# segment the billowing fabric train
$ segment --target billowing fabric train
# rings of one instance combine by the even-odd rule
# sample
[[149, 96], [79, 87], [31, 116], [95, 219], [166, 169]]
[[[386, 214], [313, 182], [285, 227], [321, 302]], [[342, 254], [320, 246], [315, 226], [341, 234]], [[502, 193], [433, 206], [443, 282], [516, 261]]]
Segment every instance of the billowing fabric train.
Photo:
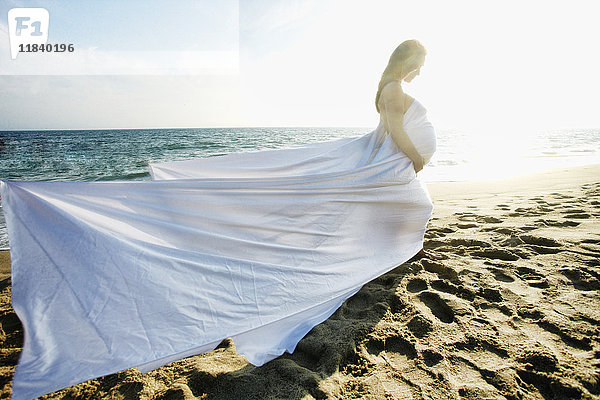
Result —
[[[224, 338], [232, 337], [238, 352], [255, 365], [261, 365], [286, 351], [293, 352], [298, 341], [369, 281], [411, 258], [422, 248], [424, 233], [433, 207], [426, 188], [417, 177], [410, 159], [399, 150], [382, 124], [364, 136], [334, 140], [286, 149], [241, 153], [196, 160], [151, 165], [152, 181], [124, 182], [2, 182], [0, 191], [8, 229], [11, 255], [13, 307], [25, 327], [25, 342], [13, 381], [13, 399], [29, 399], [97, 377], [134, 367], [146, 372], [180, 358], [213, 350]], [[404, 116], [404, 127], [418, 150], [428, 160], [435, 150], [435, 134], [422, 105], [415, 100]]]

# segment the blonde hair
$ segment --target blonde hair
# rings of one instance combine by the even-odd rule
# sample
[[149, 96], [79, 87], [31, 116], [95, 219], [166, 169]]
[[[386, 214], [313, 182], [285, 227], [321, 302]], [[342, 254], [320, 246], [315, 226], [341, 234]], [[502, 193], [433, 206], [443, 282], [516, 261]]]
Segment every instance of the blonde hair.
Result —
[[404, 79], [406, 75], [417, 67], [427, 53], [425, 47], [417, 40], [411, 39], [403, 42], [395, 49], [390, 57], [388, 64], [383, 73], [379, 83], [375, 101], [375, 105], [378, 113], [380, 112], [378, 103], [383, 87], [391, 81]]

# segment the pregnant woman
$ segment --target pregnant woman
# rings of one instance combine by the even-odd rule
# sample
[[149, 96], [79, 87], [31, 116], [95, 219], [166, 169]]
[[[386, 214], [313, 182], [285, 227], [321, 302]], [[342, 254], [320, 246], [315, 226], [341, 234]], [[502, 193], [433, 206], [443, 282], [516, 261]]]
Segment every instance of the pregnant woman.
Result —
[[[415, 172], [419, 172], [432, 156], [436, 149], [436, 138], [434, 129], [427, 119], [424, 107], [412, 97], [404, 93], [401, 85], [402, 81], [410, 82], [420, 74], [420, 69], [424, 65], [426, 50], [422, 44], [415, 40], [407, 40], [400, 44], [393, 52], [380, 80], [375, 102], [377, 110], [380, 114], [380, 125], [384, 126], [384, 131], [391, 136], [398, 149], [410, 158], [414, 166]], [[420, 258], [442, 259], [440, 255], [422, 248], [416, 256]], [[408, 114], [409, 124], [405, 127], [404, 120], [407, 113], [418, 114], [419, 116]]]
[[365, 284], [422, 252], [425, 229], [433, 210], [432, 201], [417, 174], [435, 151], [435, 136], [423, 106], [403, 93], [399, 82], [413, 80], [423, 62], [424, 50], [415, 40], [400, 44], [383, 76], [376, 104], [381, 113], [378, 128], [364, 135], [285, 149], [240, 153], [194, 160], [149, 165], [153, 181], [77, 182], [0, 182], [0, 193], [7, 224], [12, 265], [12, 304], [27, 333], [12, 384], [12, 399], [29, 399], [96, 377], [137, 366], [143, 373], [181, 358], [209, 351], [226, 338], [232, 338], [237, 351], [258, 367], [286, 352], [293, 352], [299, 340], [315, 326], [326, 319]]

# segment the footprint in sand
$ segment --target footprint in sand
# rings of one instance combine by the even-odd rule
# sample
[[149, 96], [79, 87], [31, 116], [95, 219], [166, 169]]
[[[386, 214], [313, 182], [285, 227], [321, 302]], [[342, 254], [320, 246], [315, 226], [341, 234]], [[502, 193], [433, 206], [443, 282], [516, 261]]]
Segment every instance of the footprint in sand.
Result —
[[493, 338], [480, 335], [475, 332], [471, 333], [466, 333], [463, 339], [452, 343], [448, 343], [447, 346], [460, 350], [467, 350], [471, 351], [477, 349], [491, 352], [503, 358], [505, 358], [509, 356], [506, 344], [499, 341]]
[[516, 247], [521, 246], [524, 242], [516, 235], [511, 235], [510, 237], [503, 240], [499, 242], [499, 245], [503, 247]]
[[561, 221], [552, 219], [539, 219], [534, 222], [541, 224], [552, 227], [574, 227], [580, 225], [580, 223], [578, 222], [573, 221], [569, 220], [565, 220]]
[[398, 278], [398, 274], [396, 274], [394, 270], [380, 276], [372, 281], [372, 283], [376, 285], [380, 285], [389, 290], [395, 286]]
[[416, 293], [428, 289], [428, 286], [426, 281], [420, 278], [417, 278], [410, 280], [407, 285], [407, 290], [413, 293]]
[[366, 347], [368, 352], [375, 355], [378, 355], [384, 351], [387, 352], [405, 355], [407, 358], [412, 359], [417, 357], [417, 351], [414, 343], [402, 335], [392, 336], [382, 338], [378, 337], [376, 338], [372, 338], [366, 342]]
[[516, 269], [515, 273], [530, 286], [538, 288], [549, 288], [549, 283], [545, 276], [539, 273], [535, 270], [529, 267], [521, 266]]
[[541, 216], [542, 214], [538, 212], [538, 211], [537, 207], [531, 208], [525, 208], [521, 207], [516, 209], [513, 213], [509, 213], [508, 216], [514, 217], [533, 216]]
[[550, 238], [546, 238], [532, 235], [522, 235], [518, 237], [529, 246], [526, 247], [539, 254], [554, 254], [564, 250], [562, 243]]
[[471, 254], [474, 256], [480, 257], [486, 259], [494, 259], [508, 261], [515, 261], [520, 259], [519, 255], [518, 255], [513, 252], [504, 249], [498, 248], [493, 248], [489, 249], [485, 249], [474, 251]]
[[553, 239], [530, 235], [520, 235], [519, 239], [523, 241], [526, 245], [525, 247], [534, 252], [538, 254], [555, 254], [564, 251], [563, 244]]
[[[558, 378], [545, 372], [540, 372], [523, 368], [517, 368], [516, 373], [522, 382], [536, 387], [544, 399], [558, 398], [571, 399], [583, 399], [583, 393], [581, 389], [572, 385], [571, 383], [564, 379]], [[560, 393], [559, 397], [554, 396], [556, 393]]]
[[432, 280], [431, 285], [432, 289], [434, 289], [438, 291], [453, 294], [457, 294], [458, 290], [456, 286], [449, 282], [445, 280], [442, 279]]
[[593, 350], [592, 341], [592, 337], [597, 337], [597, 331], [594, 331], [590, 336], [590, 332], [583, 333], [572, 326], [564, 323], [564, 321], [552, 318], [548, 315], [543, 315], [543, 317], [535, 322], [539, 325], [539, 326], [549, 332], [559, 335], [565, 343], [572, 347], [588, 351]]
[[570, 279], [576, 289], [584, 291], [600, 290], [600, 280], [596, 277], [592, 276], [589, 272], [582, 269], [566, 267], [559, 270], [563, 275]]
[[504, 271], [502, 269], [494, 267], [487, 267], [492, 273], [493, 274], [495, 279], [501, 282], [503, 282], [510, 283], [515, 281], [515, 279]]
[[537, 320], [541, 319], [543, 316], [540, 310], [538, 305], [530, 304], [518, 304], [516, 309], [517, 313], [520, 317], [525, 318]]
[[428, 307], [429, 307], [433, 314], [435, 316], [441, 321], [446, 323], [450, 323], [454, 321], [454, 313], [452, 309], [437, 293], [430, 291], [424, 291], [419, 294], [419, 299]]
[[499, 290], [495, 288], [480, 288], [480, 290], [479, 295], [489, 301], [493, 303], [499, 303], [503, 301], [502, 295], [501, 294]]
[[[462, 222], [471, 223], [475, 222], [484, 223], [499, 223], [503, 222], [502, 220], [492, 216], [483, 216], [468, 212], [454, 213], [457, 215], [457, 219]], [[477, 225], [472, 225], [475, 226]]]
[[538, 345], [540, 346], [533, 346], [522, 351], [521, 355], [517, 357], [517, 361], [525, 365], [527, 369], [534, 369], [538, 371], [542, 371], [551, 372], [556, 370], [558, 366], [558, 360], [554, 354], [549, 349], [544, 346]]
[[502, 223], [503, 221], [504, 220], [491, 216], [482, 216], [477, 219], [480, 222], [497, 224], [495, 223]]
[[459, 213], [454, 213], [459, 221], [468, 222], [474, 222], [477, 215], [473, 213], [469, 212], [457, 212]]
[[421, 353], [425, 364], [429, 367], [431, 367], [439, 363], [444, 358], [443, 355], [433, 350], [427, 349], [426, 349]]
[[458, 273], [453, 268], [446, 266], [440, 262], [426, 259], [422, 259], [421, 262], [422, 265], [426, 271], [436, 273], [438, 276], [452, 280], [458, 279]]
[[580, 210], [581, 211], [572, 211], [564, 215], [565, 218], [570, 219], [588, 219], [592, 216], [584, 211]]
[[564, 250], [563, 249], [557, 248], [552, 248], [541, 246], [532, 245], [528, 245], [527, 248], [538, 254], [555, 254], [560, 252]]
[[554, 239], [531, 235], [521, 235], [520, 238], [524, 242], [528, 244], [532, 244], [541, 246], [550, 247], [561, 247], [562, 243], [559, 242]]
[[[9, 348], [18, 349], [22, 348], [23, 338], [23, 328], [21, 322], [14, 311], [10, 310], [0, 315], [0, 333], [3, 337], [3, 347], [6, 352], [10, 352]], [[18, 357], [18, 351], [15, 358], [15, 364], [17, 363]]]
[[407, 325], [408, 328], [416, 337], [421, 338], [425, 336], [433, 330], [433, 324], [431, 320], [422, 314], [418, 314], [409, 321]]
[[415, 358], [417, 355], [415, 344], [403, 336], [393, 336], [385, 338], [384, 347], [386, 351], [397, 353], [405, 355], [409, 358]]
[[472, 222], [469, 222], [465, 223], [459, 223], [455, 225], [460, 229], [467, 229], [474, 228], [478, 226], [478, 224]]
[[457, 230], [448, 227], [444, 227], [442, 228], [434, 228], [428, 229], [428, 230], [425, 235], [427, 239], [443, 237], [450, 233], [452, 233], [456, 231]]
[[466, 300], [471, 301], [475, 298], [475, 293], [461, 284], [460, 283], [456, 284], [453, 283], [444, 279], [438, 279], [430, 282], [431, 288], [441, 292], [449, 293]]

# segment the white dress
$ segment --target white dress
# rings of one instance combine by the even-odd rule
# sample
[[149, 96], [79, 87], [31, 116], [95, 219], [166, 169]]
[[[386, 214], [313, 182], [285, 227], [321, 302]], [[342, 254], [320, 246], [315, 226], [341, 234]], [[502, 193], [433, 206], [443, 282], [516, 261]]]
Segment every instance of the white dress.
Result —
[[425, 164], [429, 162], [436, 150], [437, 142], [434, 128], [427, 118], [427, 113], [425, 107], [417, 100], [415, 98], [411, 105], [407, 110], [404, 116], [404, 128], [406, 132], [417, 151], [424, 159]]
[[[146, 371], [187, 356], [211, 350], [225, 338], [232, 337], [239, 353], [258, 366], [286, 352], [293, 352], [298, 341], [317, 324], [328, 318], [340, 305], [366, 283], [409, 259], [421, 249], [425, 230], [433, 205], [411, 162], [396, 146], [381, 124], [364, 136], [311, 144], [289, 149], [232, 154], [220, 157], [151, 165], [153, 181], [131, 182], [2, 182], [0, 189], [11, 249], [13, 306], [25, 329], [25, 341], [13, 382], [13, 399], [30, 399], [89, 379], [134, 367]], [[404, 126], [418, 150], [428, 154], [435, 150], [435, 136], [422, 107], [416, 100], [405, 115]]]

